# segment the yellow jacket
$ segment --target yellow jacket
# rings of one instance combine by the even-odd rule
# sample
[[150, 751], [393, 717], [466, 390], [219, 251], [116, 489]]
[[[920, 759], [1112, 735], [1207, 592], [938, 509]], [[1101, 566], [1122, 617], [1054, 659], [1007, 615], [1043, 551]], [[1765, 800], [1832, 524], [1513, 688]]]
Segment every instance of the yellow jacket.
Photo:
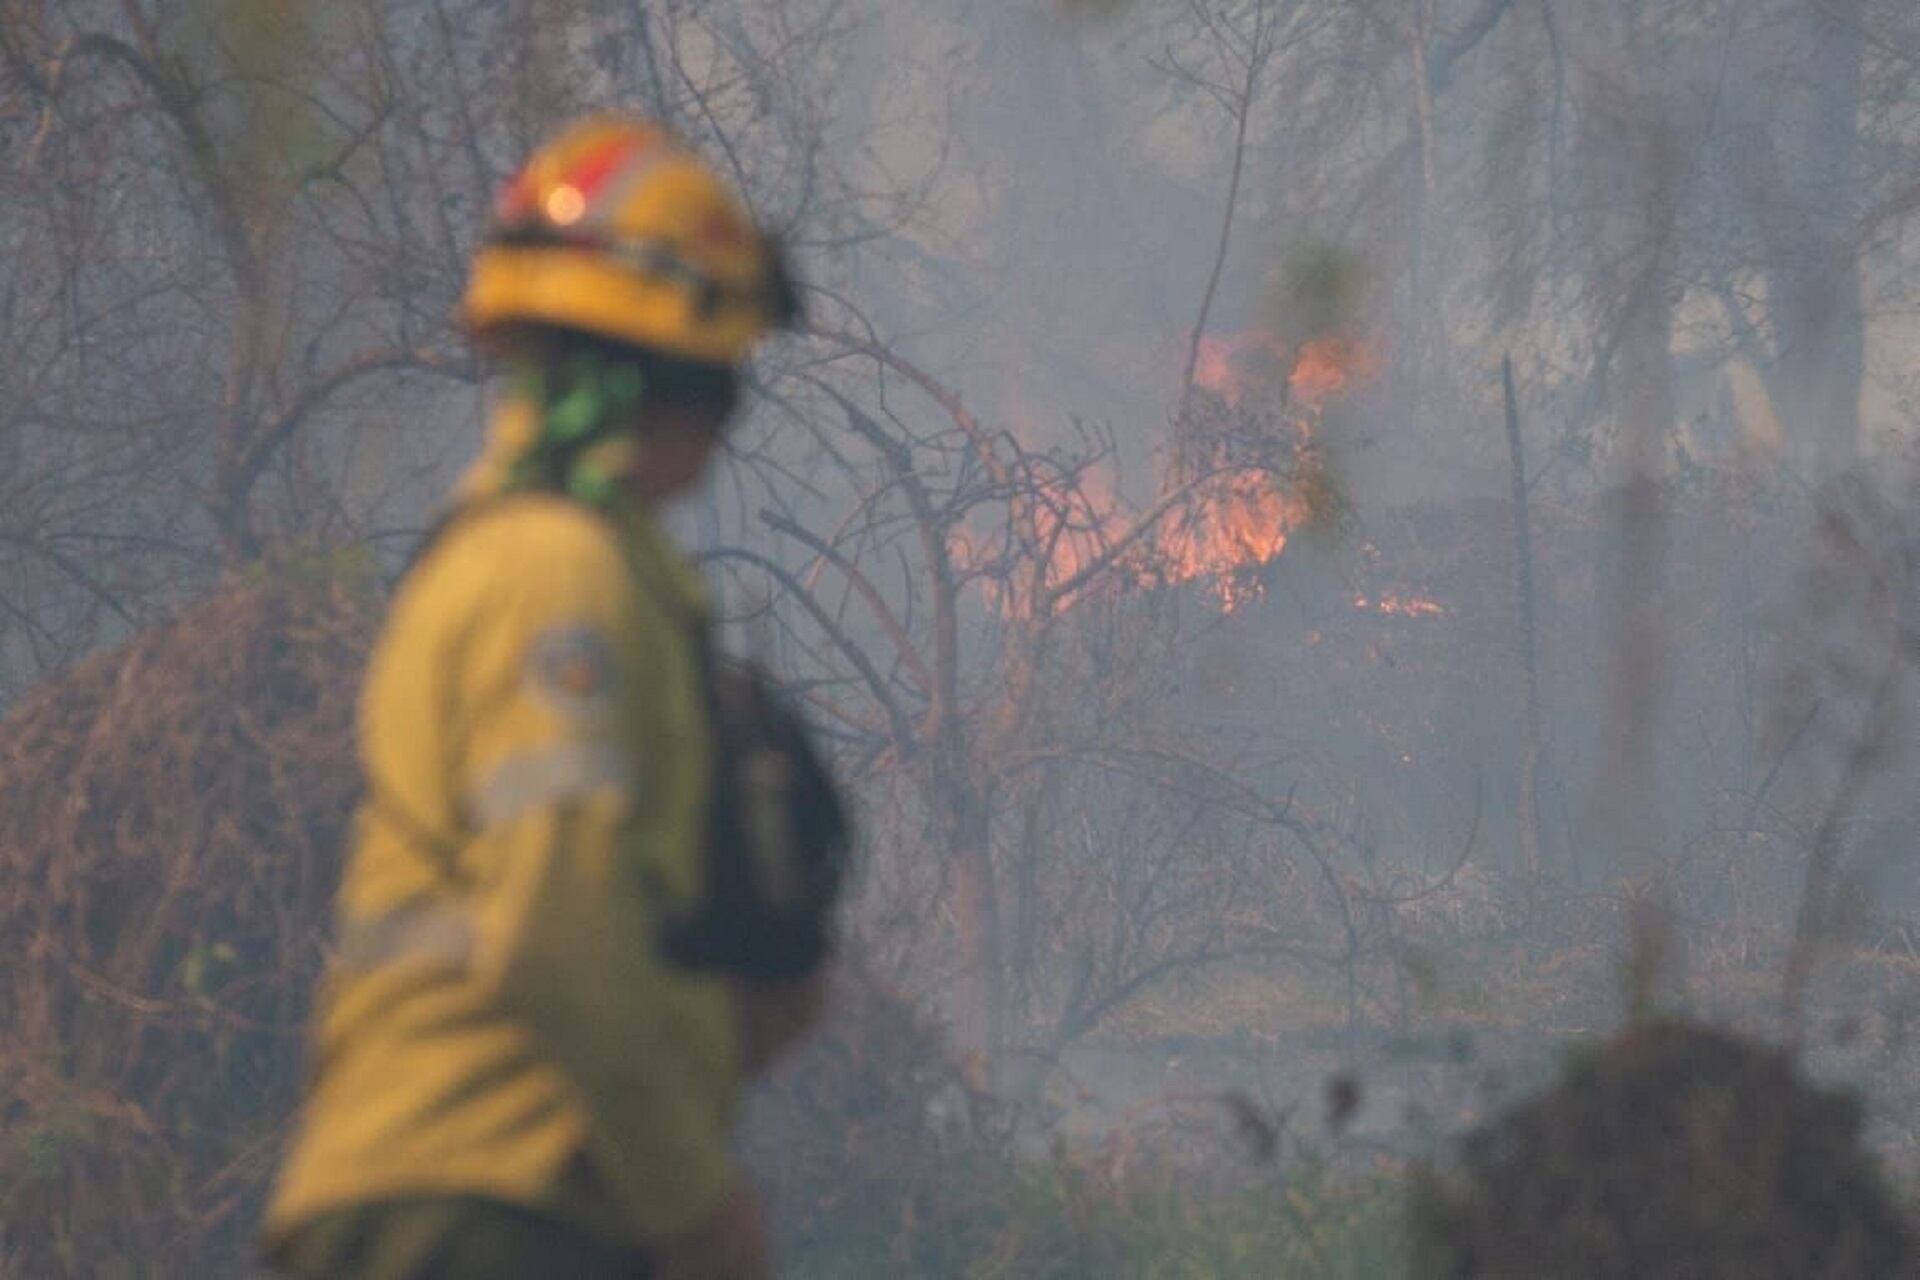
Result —
[[697, 895], [711, 781], [710, 736], [689, 620], [701, 610], [698, 580], [644, 518], [624, 528], [565, 499], [530, 494], [491, 499], [455, 524], [404, 582], [370, 668], [361, 711], [362, 753], [370, 788], [340, 894], [338, 952], [322, 991], [312, 1087], [267, 1218], [269, 1247], [320, 1211], [421, 1193], [477, 1194], [544, 1209], [587, 1228], [642, 1244], [690, 1229], [715, 1205], [728, 1176], [726, 1139], [740, 1079], [730, 1003], [720, 981], [666, 969], [651, 944], [661, 914]]

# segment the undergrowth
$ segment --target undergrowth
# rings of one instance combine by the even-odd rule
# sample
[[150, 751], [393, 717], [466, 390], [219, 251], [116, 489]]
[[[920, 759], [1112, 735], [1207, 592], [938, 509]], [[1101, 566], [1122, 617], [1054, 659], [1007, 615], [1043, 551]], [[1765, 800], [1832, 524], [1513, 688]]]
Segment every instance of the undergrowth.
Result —
[[843, 1222], [833, 1234], [799, 1243], [789, 1254], [789, 1273], [796, 1280], [893, 1280], [903, 1276], [953, 1280], [1374, 1280], [1406, 1276], [1409, 1241], [1401, 1185], [1387, 1177], [1348, 1182], [1311, 1177], [1216, 1192], [1192, 1189], [1170, 1175], [1116, 1188], [1063, 1161], [1024, 1166], [992, 1160], [957, 1166], [924, 1192], [925, 1205], [901, 1224], [875, 1220]]

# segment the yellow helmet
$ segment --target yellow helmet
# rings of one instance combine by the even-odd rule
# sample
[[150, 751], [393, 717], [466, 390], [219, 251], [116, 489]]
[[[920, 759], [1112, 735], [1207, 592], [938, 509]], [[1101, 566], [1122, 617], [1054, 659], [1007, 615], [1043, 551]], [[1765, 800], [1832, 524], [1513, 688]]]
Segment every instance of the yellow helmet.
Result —
[[660, 128], [636, 120], [596, 119], [576, 124], [536, 152], [498, 198], [493, 231], [474, 261], [462, 311], [469, 329], [483, 337], [521, 326], [557, 327], [620, 341], [674, 357], [718, 365], [737, 364], [764, 333], [794, 321], [798, 305], [777, 244], [756, 229], [742, 205], [709, 168]]

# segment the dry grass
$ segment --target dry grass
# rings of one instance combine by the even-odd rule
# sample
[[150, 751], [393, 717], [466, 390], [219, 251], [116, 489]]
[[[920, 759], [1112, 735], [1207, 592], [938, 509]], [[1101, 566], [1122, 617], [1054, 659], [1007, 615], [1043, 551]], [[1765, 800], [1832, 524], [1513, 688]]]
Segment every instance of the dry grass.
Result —
[[954, 1212], [938, 1191], [963, 1186], [952, 1165], [978, 1150], [996, 1121], [983, 1100], [970, 1094], [941, 1034], [898, 992], [852, 954], [838, 965], [827, 1024], [757, 1097], [743, 1135], [744, 1152], [790, 1244], [854, 1236], [891, 1240], [908, 1250], [913, 1235]]
[[[328, 907], [358, 782], [349, 723], [379, 599], [336, 575], [283, 574], [241, 582], [41, 690], [0, 720], [0, 935], [0, 1021], [0, 1276], [224, 1275], [238, 1265], [297, 1085], [300, 1033], [326, 937]], [[1901, 1276], [1912, 1241], [1859, 1147], [1858, 1107], [1800, 1082], [1786, 1056], [1697, 1028], [1660, 1023], [1627, 1034], [1556, 1089], [1494, 1121], [1468, 1142], [1459, 1168], [1431, 1180], [1424, 1203], [1445, 1254], [1431, 1275]], [[1041, 1228], [1060, 1212], [1099, 1213], [1042, 1189], [1023, 1210], [1024, 1172], [998, 1155], [994, 1117], [970, 1094], [906, 996], [856, 968], [844, 984], [834, 1028], [785, 1072], [757, 1107], [746, 1143], [794, 1237], [875, 1247], [896, 1266], [990, 1256], [1016, 1224], [1047, 1250], [1087, 1251], [1120, 1228], [1110, 1223], [1056, 1240]], [[1452, 1026], [1596, 1024], [1614, 989], [1605, 948], [1574, 948], [1525, 962], [1486, 943], [1439, 953], [1432, 991], [1412, 991], [1408, 1016]], [[1264, 1043], [1345, 1022], [1344, 978], [1294, 969], [1199, 972], [1136, 999], [1102, 1030], [1118, 1037], [1247, 1036]], [[1877, 956], [1876, 1005], [1912, 996], [1911, 957]], [[1396, 977], [1381, 964], [1362, 1017], [1395, 1017]], [[1740, 966], [1709, 966], [1713, 987], [1745, 1004]], [[1873, 1041], [1903, 1038], [1875, 1021]]]

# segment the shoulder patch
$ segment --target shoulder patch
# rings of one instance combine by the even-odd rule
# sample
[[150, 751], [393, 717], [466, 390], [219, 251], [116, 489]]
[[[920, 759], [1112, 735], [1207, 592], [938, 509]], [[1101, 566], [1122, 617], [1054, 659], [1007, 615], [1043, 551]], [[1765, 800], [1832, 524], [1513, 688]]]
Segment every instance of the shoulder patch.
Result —
[[548, 629], [536, 639], [531, 652], [530, 681], [535, 692], [554, 709], [573, 719], [600, 719], [614, 712], [617, 679], [612, 647], [600, 633], [583, 624], [567, 624]]

